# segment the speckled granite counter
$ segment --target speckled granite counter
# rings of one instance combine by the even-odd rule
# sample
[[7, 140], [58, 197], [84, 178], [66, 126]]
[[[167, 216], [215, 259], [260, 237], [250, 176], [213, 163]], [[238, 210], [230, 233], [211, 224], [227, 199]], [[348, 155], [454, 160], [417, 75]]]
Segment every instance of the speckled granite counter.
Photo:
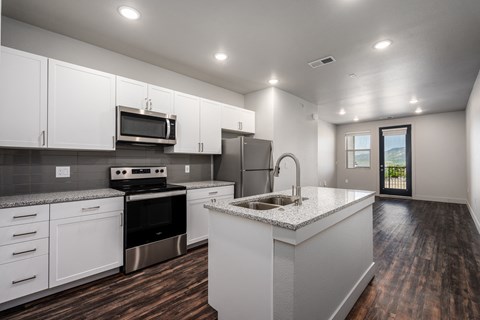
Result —
[[196, 189], [227, 186], [236, 184], [233, 182], [221, 181], [211, 180], [207, 180], [205, 181], [187, 182], [179, 183], [175, 183], [173, 184], [185, 186], [187, 190]]
[[343, 189], [315, 187], [302, 187], [302, 198], [309, 198], [305, 200], [301, 206], [290, 205], [268, 210], [256, 210], [236, 206], [233, 204], [248, 201], [258, 200], [276, 195], [291, 195], [291, 191], [284, 191], [242, 198], [240, 199], [219, 201], [215, 203], [209, 203], [205, 205], [205, 208], [262, 222], [292, 230], [296, 230], [330, 215], [345, 208], [370, 197], [374, 196], [375, 192]]
[[76, 191], [56, 192], [49, 193], [29, 194], [0, 197], [0, 208], [6, 208], [37, 205], [56, 203], [104, 198], [117, 197], [124, 196], [124, 192], [112, 189], [107, 188], [103, 189], [83, 190]]

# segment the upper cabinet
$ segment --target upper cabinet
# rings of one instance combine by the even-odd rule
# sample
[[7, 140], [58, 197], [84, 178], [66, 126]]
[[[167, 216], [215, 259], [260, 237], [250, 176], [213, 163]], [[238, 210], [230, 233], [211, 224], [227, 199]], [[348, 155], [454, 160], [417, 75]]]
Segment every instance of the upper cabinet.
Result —
[[255, 133], [255, 112], [249, 110], [228, 105], [223, 105], [221, 111], [221, 128], [225, 130], [234, 132], [251, 134]]
[[196, 97], [191, 95], [175, 92], [174, 107], [174, 113], [177, 117], [177, 130], [176, 134], [177, 138], [177, 145], [170, 147], [166, 147], [165, 151], [169, 153], [182, 153], [217, 154], [221, 154], [221, 136], [220, 117], [221, 105], [216, 102]]
[[1, 53], [2, 57], [0, 67], [0, 146], [7, 147], [23, 147], [42, 148], [47, 147], [47, 58], [40, 56], [4, 47], [1, 47]]
[[116, 78], [116, 105], [124, 106], [155, 111], [168, 114], [173, 114], [173, 107], [174, 91], [168, 89], [138, 81], [118, 76]]
[[49, 59], [48, 94], [48, 147], [61, 149], [94, 150], [115, 150], [115, 75], [55, 60]]

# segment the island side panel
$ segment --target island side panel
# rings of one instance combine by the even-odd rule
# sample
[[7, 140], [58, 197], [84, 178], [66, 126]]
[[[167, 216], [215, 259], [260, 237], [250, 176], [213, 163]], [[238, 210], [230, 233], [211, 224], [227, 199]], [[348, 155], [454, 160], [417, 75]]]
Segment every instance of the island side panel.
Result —
[[267, 224], [235, 216], [209, 210], [208, 279], [208, 300], [210, 305], [217, 310], [219, 319], [235, 320], [256, 319], [273, 319], [273, 249], [272, 226]]
[[[373, 277], [374, 272], [373, 251], [373, 229], [372, 206], [370, 205], [356, 213], [337, 223], [299, 244], [295, 245], [276, 240], [274, 243], [275, 251], [274, 277], [275, 281], [274, 290], [274, 309], [275, 319], [344, 319], [360, 295]], [[293, 307], [291, 302], [293, 296]]]

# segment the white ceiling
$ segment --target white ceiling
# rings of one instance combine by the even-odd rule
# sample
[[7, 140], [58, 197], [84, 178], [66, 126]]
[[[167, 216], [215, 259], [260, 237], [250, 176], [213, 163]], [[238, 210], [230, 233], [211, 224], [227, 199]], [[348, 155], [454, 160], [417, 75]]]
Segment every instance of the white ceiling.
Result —
[[[465, 109], [470, 92], [480, 67], [480, 0], [235, 0], [102, 0], [3, 0], [3, 15], [87, 42], [244, 94], [267, 87], [269, 77], [274, 76], [281, 80], [277, 87], [319, 105], [321, 119], [334, 123], [350, 123], [355, 115], [364, 120], [412, 115], [415, 107], [407, 102], [415, 95], [425, 113], [441, 112]], [[128, 22], [115, 11], [121, 5], [130, 5], [142, 12], [141, 20]], [[313, 70], [306, 63], [331, 54], [338, 60], [332, 64]], [[393, 46], [383, 51], [376, 51], [372, 47], [375, 42], [384, 39], [393, 39]], [[226, 63], [219, 63], [212, 58], [215, 51], [224, 51], [230, 56]], [[346, 116], [337, 115], [341, 107], [347, 111]], [[356, 78], [348, 77], [355, 72]]]

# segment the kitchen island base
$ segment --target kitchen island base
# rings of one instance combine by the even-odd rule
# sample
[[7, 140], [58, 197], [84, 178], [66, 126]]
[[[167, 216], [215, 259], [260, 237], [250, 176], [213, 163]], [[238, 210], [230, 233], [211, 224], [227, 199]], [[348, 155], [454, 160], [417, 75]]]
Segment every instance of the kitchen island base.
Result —
[[209, 210], [209, 304], [218, 311], [219, 319], [233, 320], [238, 319], [344, 319], [374, 275], [373, 249], [372, 196], [355, 203], [313, 223], [296, 230], [292, 230], [253, 220]]

